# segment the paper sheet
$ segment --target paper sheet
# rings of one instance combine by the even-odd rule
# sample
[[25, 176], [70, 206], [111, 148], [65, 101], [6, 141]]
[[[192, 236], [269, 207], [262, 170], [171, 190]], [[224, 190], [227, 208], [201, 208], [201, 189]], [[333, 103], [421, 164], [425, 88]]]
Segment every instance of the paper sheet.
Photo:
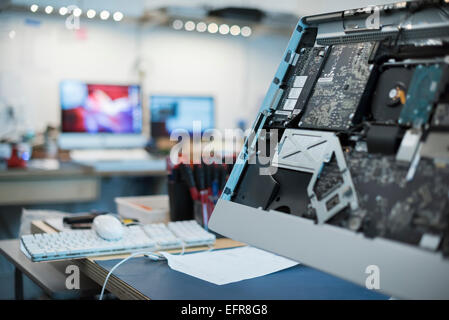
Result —
[[253, 247], [240, 247], [231, 249], [202, 252], [182, 255], [175, 255], [164, 252], [160, 252], [167, 258], [169, 267], [172, 269], [218, 285], [222, 285], [262, 276], [282, 270], [296, 265], [299, 263]]

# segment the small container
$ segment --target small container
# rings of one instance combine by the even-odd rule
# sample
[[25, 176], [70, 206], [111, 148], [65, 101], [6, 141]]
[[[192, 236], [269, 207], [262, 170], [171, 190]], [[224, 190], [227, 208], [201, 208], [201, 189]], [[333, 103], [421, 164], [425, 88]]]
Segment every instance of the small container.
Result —
[[184, 182], [178, 182], [168, 181], [169, 204], [170, 217], [171, 221], [191, 220], [194, 218], [193, 209], [193, 202], [189, 190], [187, 186]]
[[119, 215], [124, 218], [136, 219], [143, 224], [156, 223], [165, 223], [169, 222], [169, 199], [167, 195], [159, 195], [155, 196], [124, 197], [114, 198], [117, 205], [117, 210]]
[[[202, 203], [199, 201], [194, 201], [194, 220], [196, 220], [196, 222], [204, 228], [203, 209]], [[213, 231], [209, 229], [207, 231], [215, 235], [217, 239], [225, 238], [224, 236]], [[210, 218], [211, 214], [210, 216], [209, 214], [209, 220]]]

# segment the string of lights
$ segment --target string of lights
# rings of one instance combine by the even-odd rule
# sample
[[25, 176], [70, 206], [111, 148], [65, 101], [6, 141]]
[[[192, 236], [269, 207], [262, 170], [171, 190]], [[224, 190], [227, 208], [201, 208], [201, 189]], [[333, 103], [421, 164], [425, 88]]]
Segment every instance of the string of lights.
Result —
[[[196, 22], [190, 20], [186, 21], [176, 19], [171, 23], [172, 28], [176, 30], [195, 31], [200, 33], [207, 32], [213, 34], [227, 35], [248, 37], [252, 35], [252, 30], [250, 26], [229, 25], [224, 23], [222, 24], [218, 24], [214, 22], [208, 23], [202, 21]], [[71, 14], [75, 17], [81, 17], [84, 13], [87, 18], [92, 19], [98, 16], [102, 20], [107, 20], [112, 16], [112, 20], [119, 22], [124, 18], [124, 14], [118, 10], [112, 14], [107, 10], [103, 10], [98, 13], [93, 9], [89, 9], [85, 12], [80, 8], [76, 6], [61, 7], [57, 10], [52, 6], [48, 5], [41, 8], [36, 4], [32, 4], [30, 7], [30, 12], [37, 13], [42, 10], [47, 14], [58, 14], [63, 16]]]
[[196, 23], [190, 20], [184, 22], [184, 21], [177, 19], [172, 22], [172, 26], [174, 30], [196, 31], [201, 33], [206, 31], [212, 34], [218, 33], [224, 35], [228, 35], [248, 37], [252, 35], [252, 29], [248, 26], [244, 26], [242, 27], [238, 25], [234, 25], [230, 26], [227, 24], [222, 24], [218, 25], [217, 23], [213, 22], [207, 24], [201, 21]]
[[[71, 14], [76, 17], [80, 17], [83, 13], [82, 9], [75, 6], [71, 6], [67, 7], [62, 7], [57, 10], [57, 13], [62, 16], [69, 14]], [[111, 13], [107, 10], [102, 10], [98, 15], [101, 20], [107, 20], [111, 17]], [[112, 20], [119, 22], [124, 18], [124, 13], [117, 11], [112, 14]], [[90, 9], [85, 12], [87, 18], [92, 19], [97, 16], [97, 11]], [[49, 15], [56, 12], [55, 8], [49, 5], [48, 5], [43, 8], [44, 12]], [[31, 12], [35, 13], [39, 12], [40, 8], [37, 4], [33, 4], [29, 7]]]

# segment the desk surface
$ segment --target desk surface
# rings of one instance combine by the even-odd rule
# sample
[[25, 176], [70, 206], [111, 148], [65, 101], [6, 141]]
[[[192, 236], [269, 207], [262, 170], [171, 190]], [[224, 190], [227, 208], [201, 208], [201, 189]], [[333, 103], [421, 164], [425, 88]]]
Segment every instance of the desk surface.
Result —
[[[115, 255], [109, 256], [93, 257], [75, 260], [71, 261], [79, 266], [81, 271], [88, 277], [95, 281], [97, 283], [102, 286], [107, 275], [108, 271], [95, 262], [95, 260], [101, 260], [122, 259], [127, 257], [129, 255]], [[120, 299], [135, 300], [147, 300], [151, 299], [124, 281], [112, 275], [109, 279], [106, 289]], [[31, 228], [32, 233], [50, 233], [58, 231], [41, 221], [32, 221]], [[215, 249], [230, 248], [244, 245], [244, 244], [227, 238], [217, 239], [217, 240], [214, 246]], [[193, 248], [187, 248], [186, 251], [194, 251], [207, 249], [207, 247], [197, 247]], [[178, 252], [181, 250], [166, 250], [169, 252]]]
[[18, 169], [0, 170], [0, 205], [4, 205], [64, 203], [95, 201], [101, 193], [101, 186], [100, 181], [102, 178], [121, 177], [160, 177], [158, 183], [161, 183], [162, 177], [166, 176], [166, 164], [164, 159], [155, 159], [149, 160], [148, 165], [142, 166], [134, 166], [124, 162], [123, 165], [119, 162], [112, 166], [100, 169], [87, 165], [70, 162], [61, 162], [58, 169], [42, 169], [34, 168]]
[[[377, 292], [367, 289], [317, 270], [301, 265], [261, 278], [246, 280], [244, 284], [240, 282], [218, 287], [205, 281], [171, 270], [165, 262], [148, 264], [148, 260], [137, 257], [130, 263], [125, 264], [110, 277], [106, 289], [121, 299], [145, 300], [152, 299], [211, 299], [258, 299], [300, 299], [387, 299], [389, 298]], [[102, 286], [111, 267], [128, 255], [116, 255], [112, 256], [95, 257], [71, 261], [76, 263], [84, 274]], [[217, 239], [215, 246], [216, 249], [237, 247], [245, 244], [229, 239]], [[34, 221], [32, 225], [32, 232], [56, 232], [42, 221]], [[185, 251], [198, 251], [206, 248], [197, 247], [188, 249]], [[146, 273], [151, 268], [150, 274], [142, 279], [141, 275], [144, 269]], [[291, 282], [292, 277], [298, 281]], [[170, 250], [175, 253], [180, 250]]]
[[123, 166], [116, 166], [110, 168], [100, 169], [96, 170], [94, 166], [72, 162], [60, 162], [60, 166], [56, 169], [20, 168], [14, 169], [0, 170], [0, 181], [23, 179], [40, 179], [63, 178], [78, 176], [79, 177], [92, 177], [115, 176], [161, 176], [166, 175], [165, 159], [154, 159], [148, 161], [154, 165], [148, 167], [148, 170], [137, 168], [124, 164]]
[[25, 178], [27, 179], [34, 178], [65, 177], [72, 176], [88, 176], [94, 174], [93, 168], [88, 166], [78, 164], [70, 162], [61, 162], [59, 169], [53, 169], [45, 170], [47, 169], [29, 168], [16, 168], [4, 170], [0, 170], [0, 180], [7, 180]]
[[[143, 256], [127, 262], [114, 271], [114, 275], [153, 300], [206, 300], [210, 299], [219, 300], [321, 300], [385, 300], [389, 298], [375, 290], [370, 290], [350, 282], [301, 264], [273, 273], [264, 276], [221, 285], [217, 285], [171, 269], [165, 261], [151, 261]], [[122, 260], [102, 260], [96, 262], [108, 270]]]

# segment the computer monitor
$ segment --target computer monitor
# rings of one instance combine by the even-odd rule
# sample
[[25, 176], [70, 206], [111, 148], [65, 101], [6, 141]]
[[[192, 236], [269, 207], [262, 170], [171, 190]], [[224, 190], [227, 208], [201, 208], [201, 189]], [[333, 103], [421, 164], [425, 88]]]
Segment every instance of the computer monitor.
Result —
[[60, 84], [61, 126], [60, 147], [64, 149], [83, 148], [134, 147], [141, 146], [146, 142], [142, 134], [142, 113], [140, 87], [135, 85], [96, 84], [73, 80], [64, 80]]
[[199, 121], [201, 125], [201, 132], [214, 128], [214, 101], [213, 97], [207, 96], [170, 96], [152, 95], [150, 99], [151, 129], [151, 134], [153, 138], [169, 137], [172, 132], [177, 129], [183, 129], [188, 131], [189, 133], [193, 133], [193, 125], [194, 121]]

